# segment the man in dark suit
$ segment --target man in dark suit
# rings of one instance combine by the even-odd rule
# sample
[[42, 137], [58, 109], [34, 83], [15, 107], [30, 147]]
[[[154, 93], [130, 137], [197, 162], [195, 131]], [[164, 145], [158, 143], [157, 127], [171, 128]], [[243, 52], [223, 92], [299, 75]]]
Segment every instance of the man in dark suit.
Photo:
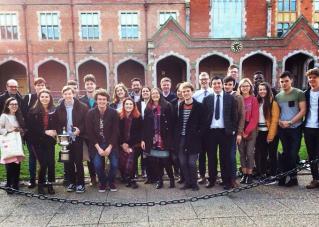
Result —
[[212, 78], [212, 83], [213, 93], [204, 98], [203, 103], [206, 115], [206, 126], [208, 129], [206, 135], [208, 142], [208, 166], [209, 178], [206, 187], [210, 188], [214, 186], [217, 178], [217, 150], [219, 147], [220, 165], [221, 173], [224, 189], [228, 190], [232, 187], [231, 160], [231, 144], [237, 128], [236, 121], [237, 115], [236, 102], [233, 96], [223, 91], [223, 83], [221, 78], [216, 76]]
[[172, 83], [170, 78], [168, 77], [163, 77], [160, 82], [160, 84], [162, 92], [163, 95], [166, 100], [171, 103], [171, 102], [177, 98], [176, 94], [172, 91], [171, 92], [171, 87]]

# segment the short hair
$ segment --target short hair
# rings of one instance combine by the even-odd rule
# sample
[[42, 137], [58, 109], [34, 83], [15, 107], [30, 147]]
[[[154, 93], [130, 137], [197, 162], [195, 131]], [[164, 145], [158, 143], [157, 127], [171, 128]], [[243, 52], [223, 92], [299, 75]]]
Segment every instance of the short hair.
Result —
[[199, 78], [203, 76], [208, 76], [208, 78], [210, 78], [209, 74], [206, 72], [202, 72], [199, 74]]
[[226, 83], [233, 82], [233, 86], [234, 85], [236, 84], [236, 80], [231, 76], [226, 76], [223, 80], [224, 85]]
[[193, 87], [192, 83], [188, 82], [184, 82], [180, 85], [181, 89], [185, 89], [188, 88], [192, 90], [190, 91], [194, 91], [194, 85]]
[[175, 92], [177, 92], [181, 86], [182, 84], [182, 82], [181, 82], [177, 84], [175, 88]]
[[140, 78], [136, 77], [132, 79], [131, 78], [131, 83], [133, 83], [135, 81], [141, 82], [139, 83], [142, 84], [142, 80]]
[[262, 71], [255, 71], [253, 74], [253, 75], [260, 74], [264, 75]]
[[250, 95], [252, 95], [254, 91], [254, 88], [252, 83], [250, 79], [248, 78], [244, 78], [240, 80], [238, 87], [238, 93], [242, 95], [242, 93], [240, 89], [243, 83], [247, 82], [250, 86], [250, 92], [249, 90]]
[[171, 83], [172, 82], [170, 78], [168, 77], [163, 77], [160, 82], [161, 85], [163, 82], [170, 82]]
[[237, 69], [239, 70], [239, 67], [237, 65], [233, 64], [232, 64], [228, 67], [228, 71], [229, 71], [236, 68]]
[[92, 74], [89, 74], [85, 75], [83, 79], [84, 83], [89, 82], [87, 81], [91, 81], [95, 83], [96, 85], [96, 79], [94, 75]]
[[69, 90], [71, 90], [74, 95], [75, 91], [74, 90], [71, 86], [67, 85], [63, 87], [61, 91], [62, 93], [62, 94]]
[[39, 77], [35, 79], [33, 85], [34, 83], [34, 87], [35, 86], [39, 84], [46, 84], [46, 82], [44, 78], [40, 77]]
[[289, 71], [285, 71], [281, 73], [280, 78], [290, 77], [288, 78], [293, 79], [293, 74]]
[[211, 81], [217, 80], [221, 80], [223, 83], [223, 81], [222, 77], [218, 76], [213, 76], [215, 77], [212, 77]]
[[311, 75], [316, 75], [314, 76], [319, 77], [319, 68], [315, 68], [308, 70], [305, 75], [307, 76], [307, 77]]
[[78, 85], [77, 81], [73, 80], [68, 80], [67, 82], [67, 86], [71, 85], [75, 86], [79, 86]]
[[107, 102], [108, 100], [109, 102], [110, 96], [106, 90], [102, 88], [98, 88], [100, 89], [95, 90], [94, 95], [94, 100], [97, 101], [97, 99], [98, 95], [103, 96], [107, 98]]

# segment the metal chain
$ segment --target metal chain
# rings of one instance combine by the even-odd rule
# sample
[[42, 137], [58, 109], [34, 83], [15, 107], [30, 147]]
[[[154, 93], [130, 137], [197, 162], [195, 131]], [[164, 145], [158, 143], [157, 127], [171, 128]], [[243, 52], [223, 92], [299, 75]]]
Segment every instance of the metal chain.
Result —
[[25, 196], [31, 198], [36, 198], [40, 200], [44, 200], [61, 203], [66, 203], [75, 205], [79, 204], [87, 206], [115, 207], [145, 207], [145, 206], [149, 207], [158, 205], [161, 206], [173, 204], [180, 204], [188, 202], [193, 202], [210, 199], [218, 197], [225, 196], [230, 195], [228, 194], [238, 193], [242, 191], [260, 186], [268, 183], [274, 181], [281, 179], [293, 173], [296, 173], [308, 167], [308, 165], [319, 162], [319, 159], [315, 159], [317, 160], [307, 161], [301, 165], [299, 165], [295, 168], [286, 172], [278, 174], [278, 175], [266, 178], [262, 180], [255, 182], [251, 184], [216, 193], [209, 194], [205, 195], [179, 199], [162, 201], [135, 202], [129, 202], [125, 203], [119, 202], [109, 202], [95, 201], [83, 200], [69, 199], [54, 197], [50, 197], [45, 195], [37, 194], [31, 192], [27, 192], [18, 190], [12, 188], [0, 186], [0, 189], [4, 190], [11, 194], [15, 194]]

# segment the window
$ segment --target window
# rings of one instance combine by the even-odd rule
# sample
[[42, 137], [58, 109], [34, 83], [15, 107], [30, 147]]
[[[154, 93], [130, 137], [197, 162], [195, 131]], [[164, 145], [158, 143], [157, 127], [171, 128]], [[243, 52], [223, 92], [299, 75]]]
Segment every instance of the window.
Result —
[[319, 22], [315, 22], [313, 26], [314, 29], [316, 33], [319, 33]]
[[138, 17], [138, 13], [136, 12], [121, 12], [120, 17], [121, 26], [120, 29], [120, 35], [121, 39], [127, 39], [129, 40], [134, 39], [138, 39], [139, 37], [139, 30]]
[[296, 10], [296, 0], [278, 0], [278, 11], [281, 12], [295, 12]]
[[315, 11], [319, 11], [319, 0], [314, 0], [314, 9]]
[[0, 39], [3, 40], [18, 40], [18, 23], [17, 14], [15, 13], [0, 13]]
[[96, 40], [100, 39], [99, 17], [100, 16], [98, 12], [84, 12], [80, 14], [80, 20], [81, 32], [81, 36], [82, 40]]
[[278, 37], [282, 37], [289, 29], [289, 25], [290, 27], [289, 23], [278, 23], [277, 26], [277, 35]]
[[211, 0], [212, 5], [210, 14], [211, 16], [211, 36], [214, 38], [241, 38], [244, 34], [244, 26], [243, 19], [245, 15], [244, 8], [245, 0]]
[[40, 13], [40, 23], [41, 39], [44, 40], [59, 40], [60, 38], [60, 34], [59, 17], [58, 13], [47, 12], [45, 13]]
[[176, 21], [177, 19], [177, 12], [160, 12], [159, 19], [159, 25], [161, 26], [171, 17], [175, 19]]

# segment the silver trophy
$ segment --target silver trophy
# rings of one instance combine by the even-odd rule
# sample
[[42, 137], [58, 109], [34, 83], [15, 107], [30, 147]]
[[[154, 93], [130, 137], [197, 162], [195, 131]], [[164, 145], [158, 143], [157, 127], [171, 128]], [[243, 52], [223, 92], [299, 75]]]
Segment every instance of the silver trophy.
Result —
[[57, 134], [57, 139], [58, 143], [61, 147], [61, 149], [59, 153], [59, 160], [57, 161], [64, 163], [69, 162], [70, 158], [70, 154], [68, 149], [66, 148], [70, 145], [71, 141], [71, 138], [67, 133], [64, 126], [62, 134], [58, 135]]

